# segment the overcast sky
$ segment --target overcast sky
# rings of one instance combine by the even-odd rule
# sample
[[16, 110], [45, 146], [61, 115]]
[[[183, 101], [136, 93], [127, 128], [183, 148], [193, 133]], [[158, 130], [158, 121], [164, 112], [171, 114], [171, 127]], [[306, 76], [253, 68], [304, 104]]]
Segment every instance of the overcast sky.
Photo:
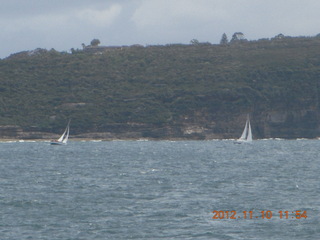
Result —
[[256, 40], [262, 38], [270, 38], [281, 33], [287, 36], [314, 36], [320, 33], [319, 25], [320, 19], [320, 0], [315, 0], [0, 0], [0, 27], [1, 31], [0, 38], [1, 45], [0, 50], [0, 58], [6, 57], [13, 53], [40, 48], [45, 48], [49, 50], [53, 48], [59, 51], [70, 51], [71, 48], [80, 49], [83, 42], [88, 46], [93, 38], [100, 39], [101, 45], [114, 46], [139, 44], [144, 45], [163, 45], [171, 43], [181, 43], [188, 44], [193, 38], [202, 42], [219, 43], [223, 33], [226, 33], [230, 41], [233, 32], [242, 32], [248, 40]]

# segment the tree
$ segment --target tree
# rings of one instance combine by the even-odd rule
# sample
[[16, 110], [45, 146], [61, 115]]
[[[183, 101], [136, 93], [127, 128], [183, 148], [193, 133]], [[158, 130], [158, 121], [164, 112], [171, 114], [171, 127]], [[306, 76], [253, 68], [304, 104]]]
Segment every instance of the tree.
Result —
[[91, 46], [98, 46], [100, 44], [100, 40], [98, 39], [93, 39], [91, 42]]
[[246, 40], [243, 33], [241, 32], [235, 32], [232, 37], [231, 41], [230, 41], [231, 43], [244, 41]]
[[193, 39], [189, 42], [193, 45], [199, 45], [199, 41], [197, 39]]
[[276, 35], [274, 39], [282, 39], [286, 37], [281, 33], [277, 35], [277, 37]]
[[226, 34], [224, 33], [222, 36], [220, 43], [222, 45], [227, 45], [228, 43], [228, 39]]

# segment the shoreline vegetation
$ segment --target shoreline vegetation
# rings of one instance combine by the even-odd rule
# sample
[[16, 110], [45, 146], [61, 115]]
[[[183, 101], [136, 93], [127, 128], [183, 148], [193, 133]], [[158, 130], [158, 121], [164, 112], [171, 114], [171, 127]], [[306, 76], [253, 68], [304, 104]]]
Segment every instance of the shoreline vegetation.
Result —
[[292, 139], [303, 138], [315, 139], [320, 136], [320, 88], [319, 84], [320, 62], [320, 35], [312, 37], [291, 37], [280, 34], [272, 38], [247, 41], [242, 33], [235, 33], [230, 41], [223, 35], [220, 44], [202, 43], [195, 39], [188, 44], [173, 44], [150, 46], [139, 45], [112, 47], [99, 46], [100, 40], [93, 41], [87, 47], [84, 43], [82, 49], [71, 49], [71, 53], [42, 49], [20, 52], [0, 60], [0, 139], [51, 139], [63, 132], [67, 122], [71, 119], [71, 137], [76, 138], [99, 139], [152, 139], [157, 140], [174, 139], [197, 140], [224, 139], [235, 139], [240, 137], [247, 115], [250, 115], [253, 135], [255, 139], [276, 138]]

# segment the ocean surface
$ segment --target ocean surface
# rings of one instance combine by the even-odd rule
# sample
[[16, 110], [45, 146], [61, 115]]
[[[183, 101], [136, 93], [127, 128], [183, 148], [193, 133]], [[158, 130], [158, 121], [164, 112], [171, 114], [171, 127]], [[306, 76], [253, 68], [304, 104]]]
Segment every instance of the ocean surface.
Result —
[[47, 142], [0, 142], [0, 240], [21, 240], [28, 239], [51, 240], [150, 239], [224, 239], [228, 240], [241, 239], [273, 240], [320, 239], [320, 140], [258, 140], [250, 144], [237, 145], [230, 141], [113, 141], [97, 142], [89, 141], [81, 142], [71, 141], [65, 146], [52, 146]]

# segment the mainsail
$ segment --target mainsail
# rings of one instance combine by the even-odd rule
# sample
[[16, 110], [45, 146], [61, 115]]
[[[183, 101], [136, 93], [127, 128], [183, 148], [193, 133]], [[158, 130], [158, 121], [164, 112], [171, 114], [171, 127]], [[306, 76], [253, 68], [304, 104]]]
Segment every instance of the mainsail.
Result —
[[69, 131], [70, 119], [68, 123], [68, 124], [65, 130], [58, 140], [52, 141], [51, 142], [52, 145], [56, 145], [67, 144], [68, 139], [69, 135]]
[[252, 134], [250, 122], [249, 116], [248, 115], [244, 129], [241, 136], [238, 140], [237, 142], [252, 142]]

